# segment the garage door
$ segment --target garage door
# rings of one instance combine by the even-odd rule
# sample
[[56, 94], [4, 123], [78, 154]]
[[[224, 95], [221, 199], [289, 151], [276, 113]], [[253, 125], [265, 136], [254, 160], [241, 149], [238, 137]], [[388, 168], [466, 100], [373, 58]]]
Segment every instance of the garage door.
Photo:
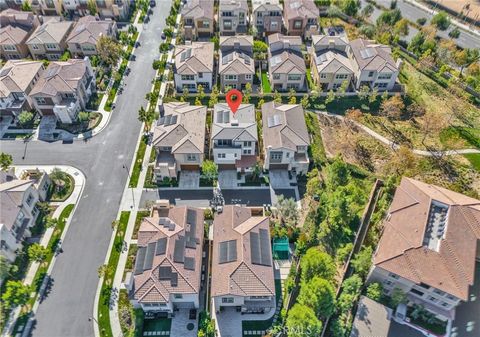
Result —
[[218, 167], [219, 169], [226, 170], [234, 170], [236, 169], [235, 164], [219, 164]]
[[181, 165], [181, 170], [189, 170], [191, 171], [196, 170], [194, 171], [199, 170], [199, 166], [197, 165]]
[[270, 164], [270, 170], [277, 169], [288, 169], [288, 164]]

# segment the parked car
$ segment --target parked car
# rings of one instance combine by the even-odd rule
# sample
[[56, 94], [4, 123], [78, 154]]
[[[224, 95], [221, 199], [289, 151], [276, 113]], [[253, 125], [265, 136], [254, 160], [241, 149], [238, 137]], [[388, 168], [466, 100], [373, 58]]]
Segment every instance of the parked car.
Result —
[[164, 32], [162, 32], [161, 37], [162, 40], [165, 40], [166, 38], [166, 36]]
[[154, 0], [150, 0], [150, 5], [151, 7], [155, 7], [156, 5], [156, 1]]

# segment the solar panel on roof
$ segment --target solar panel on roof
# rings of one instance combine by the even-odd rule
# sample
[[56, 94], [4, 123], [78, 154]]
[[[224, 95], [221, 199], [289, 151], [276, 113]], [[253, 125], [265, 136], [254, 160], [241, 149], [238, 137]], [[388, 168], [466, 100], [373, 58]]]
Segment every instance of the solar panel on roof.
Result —
[[134, 273], [135, 275], [143, 273], [143, 269], [145, 258], [146, 251], [146, 247], [139, 247], [137, 253], [135, 262]]
[[160, 117], [158, 121], [157, 125], [164, 125], [165, 119], [165, 117]]
[[156, 255], [161, 255], [165, 254], [166, 250], [167, 240], [166, 236], [165, 238], [161, 238], [157, 240], [156, 249]]
[[185, 269], [194, 271], [195, 269], [195, 258], [191, 257], [185, 257], [184, 265]]
[[159, 279], [162, 280], [169, 280], [171, 277], [172, 272], [170, 266], [160, 266], [159, 269]]
[[236, 245], [237, 241], [235, 240], [231, 240], [229, 241], [228, 242], [228, 255], [227, 257], [229, 262], [236, 261], [237, 257], [237, 252]]
[[190, 58], [191, 56], [192, 50], [190, 49], [189, 48], [186, 52], [186, 58]]
[[253, 264], [261, 264], [260, 245], [259, 234], [255, 232], [250, 232], [250, 241], [251, 259]]
[[172, 287], [176, 287], [178, 284], [178, 274], [176, 273], [172, 273], [171, 276], [171, 280], [170, 278], [171, 284]]
[[219, 243], [219, 264], [236, 261], [237, 257], [237, 245], [236, 247], [237, 241], [235, 240], [232, 240], [228, 241], [224, 241]]
[[187, 209], [187, 223], [190, 224], [196, 224], [196, 211], [195, 211], [191, 209]]
[[225, 263], [227, 262], [228, 246], [226, 242], [220, 242], [219, 245], [219, 262], [220, 264]]
[[184, 261], [185, 240], [185, 237], [183, 236], [179, 236], [177, 240], [175, 240], [174, 251], [173, 258], [174, 262], [181, 263], [185, 262]]
[[164, 124], [166, 126], [170, 125], [171, 120], [172, 116], [173, 115], [167, 115], [166, 117], [165, 115]]
[[148, 270], [152, 268], [154, 255], [155, 254], [156, 242], [152, 242], [147, 245], [144, 263], [143, 268], [144, 270]]
[[262, 265], [271, 266], [270, 244], [270, 238], [267, 230], [263, 229], [260, 229], [259, 232], [260, 241], [261, 263]]

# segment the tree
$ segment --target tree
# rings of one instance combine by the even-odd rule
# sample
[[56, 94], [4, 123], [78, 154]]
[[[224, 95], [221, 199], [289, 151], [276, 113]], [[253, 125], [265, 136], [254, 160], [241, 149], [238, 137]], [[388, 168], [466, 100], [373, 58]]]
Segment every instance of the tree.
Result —
[[105, 278], [107, 279], [112, 274], [113, 270], [112, 266], [106, 264], [102, 264], [97, 270], [97, 273], [99, 278]]
[[359, 1], [357, 0], [345, 0], [341, 2], [341, 9], [346, 15], [350, 16], [354, 16], [356, 15], [359, 8]]
[[105, 35], [101, 35], [97, 43], [97, 52], [100, 59], [106, 64], [111, 67], [117, 64], [122, 54], [122, 48], [120, 44], [111, 37]]
[[28, 124], [33, 120], [34, 116], [34, 115], [32, 112], [28, 111], [22, 111], [17, 117], [18, 121], [20, 124], [20, 125], [24, 126]]
[[41, 262], [45, 261], [46, 258], [48, 253], [48, 248], [44, 247], [37, 243], [33, 243], [28, 249], [28, 255], [31, 260], [41, 263]]
[[304, 305], [297, 303], [290, 310], [287, 317], [286, 321], [286, 325], [289, 337], [310, 337], [319, 336], [321, 332], [322, 328], [322, 324], [320, 320], [315, 316], [315, 312], [310, 308]]
[[13, 161], [12, 156], [9, 154], [2, 152], [0, 155], [0, 169], [3, 171], [7, 171], [11, 165]]
[[90, 113], [85, 111], [80, 111], [78, 115], [78, 119], [80, 122], [84, 122], [89, 120], [90, 116]]
[[215, 107], [213, 106], [218, 103], [218, 90], [217, 86], [213, 86], [212, 90], [208, 104], [209, 107], [211, 108]]
[[368, 18], [373, 14], [374, 10], [374, 6], [372, 4], [368, 3], [367, 3], [365, 7], [362, 8], [360, 15], [363, 19], [367, 19]]
[[333, 90], [331, 89], [328, 93], [325, 99], [325, 104], [327, 105], [335, 100], [335, 94]]
[[155, 119], [156, 115], [154, 110], [152, 109], [145, 109], [142, 105], [138, 112], [138, 120], [143, 123], [145, 123], [145, 128], [148, 132], [150, 130], [150, 126], [151, 124]]
[[275, 90], [274, 94], [274, 98], [273, 100], [275, 103], [282, 104], [282, 97], [280, 93], [276, 90]]
[[31, 5], [29, 1], [24, 1], [21, 6], [21, 10], [27, 12], [32, 11]]
[[44, 220], [45, 226], [47, 228], [54, 228], [58, 226], [59, 222], [60, 221], [56, 218], [50, 217], [51, 216], [46, 216]]
[[277, 218], [279, 218], [282, 224], [293, 226], [297, 223], [299, 216], [297, 205], [293, 198], [286, 198], [282, 195], [279, 195], [276, 202], [275, 207], [274, 213]]
[[381, 111], [383, 115], [391, 119], [399, 120], [402, 115], [404, 108], [405, 110], [405, 105], [400, 95], [395, 95], [386, 100], [382, 102], [381, 107]]
[[199, 106], [202, 104], [200, 98], [197, 96], [195, 99], [194, 105]]
[[424, 17], [422, 17], [416, 20], [416, 22], [421, 26], [425, 25], [425, 24], [427, 21], [428, 20]]
[[301, 100], [300, 102], [303, 108], [306, 109], [310, 106], [310, 102], [308, 94], [304, 94], [304, 95]]
[[[203, 85], [199, 84], [197, 86], [197, 92], [198, 96], [196, 97], [198, 97], [200, 101], [204, 101], [203, 100], [205, 97], [205, 91]], [[200, 103], [199, 105], [201, 105]]]
[[399, 288], [394, 288], [391, 294], [390, 299], [393, 307], [396, 308], [399, 304], [408, 302], [407, 301], [407, 297], [404, 291]]
[[267, 53], [268, 49], [268, 45], [264, 42], [260, 40], [254, 40], [253, 47], [254, 59], [263, 60], [267, 59], [266, 58]]
[[304, 305], [313, 309], [317, 317], [323, 319], [332, 315], [335, 309], [335, 292], [333, 287], [331, 283], [326, 280], [319, 277], [315, 277], [302, 285], [298, 299], [298, 303]]
[[184, 87], [182, 93], [181, 100], [182, 102], [186, 102], [188, 98], [189, 90], [187, 87]]
[[289, 97], [288, 95], [289, 100], [289, 104], [296, 104], [296, 92], [294, 88], [291, 88], [289, 92]]
[[455, 28], [451, 30], [448, 34], [452, 39], [456, 39], [459, 38], [461, 32], [460, 31], [457, 26], [456, 28], [455, 26]]
[[87, 3], [87, 8], [90, 14], [91, 15], [95, 16], [97, 13], [97, 9], [95, 0], [88, 0]]
[[341, 158], [337, 156], [333, 161], [333, 162], [326, 167], [326, 173], [325, 182], [327, 187], [332, 191], [336, 189], [340, 186], [344, 186], [348, 184], [350, 176], [348, 168], [345, 162]]
[[446, 30], [450, 25], [450, 20], [446, 12], [440, 11], [442, 12], [437, 13], [431, 20], [431, 24], [435, 26], [439, 29], [442, 30]]
[[409, 175], [413, 174], [416, 170], [417, 166], [417, 159], [411, 149], [407, 147], [402, 145], [396, 150], [395, 150], [393, 155], [389, 163], [388, 167], [392, 170], [398, 175]]
[[5, 256], [1, 255], [0, 256], [0, 283], [9, 275], [11, 266], [9, 262]]
[[370, 87], [367, 85], [361, 85], [357, 93], [358, 98], [363, 101], [364, 100], [365, 100], [369, 97], [370, 91]]
[[369, 247], [364, 248], [358, 253], [357, 253], [353, 259], [352, 258], [351, 264], [355, 270], [356, 273], [360, 275], [360, 277], [365, 278], [367, 275], [369, 271], [371, 264], [372, 257], [373, 251], [371, 246], [367, 246]]
[[373, 282], [367, 287], [366, 296], [371, 299], [375, 301], [380, 301], [382, 296], [383, 288], [381, 284], [377, 282]]
[[5, 307], [11, 309], [16, 307], [25, 305], [28, 301], [30, 297], [31, 288], [23, 284], [22, 281], [13, 281], [11, 280], [6, 283], [5, 291], [2, 296], [2, 300]]
[[216, 178], [218, 175], [218, 168], [217, 164], [210, 160], [204, 160], [201, 166], [202, 171], [202, 175], [208, 180], [212, 180]]
[[475, 62], [477, 62], [480, 58], [480, 50], [475, 48], [467, 48], [462, 50], [457, 51], [454, 55], [454, 63], [458, 66], [460, 67], [460, 76], [463, 76], [463, 68], [468, 67]]
[[420, 117], [425, 115], [426, 111], [425, 107], [415, 102], [407, 106], [407, 111], [410, 119], [411, 118]]
[[399, 35], [404, 36], [408, 35], [409, 31], [409, 21], [406, 19], [404, 18], [395, 23], [394, 28], [394, 33]]
[[337, 98], [344, 97], [349, 86], [349, 82], [346, 80], [345, 79], [337, 90]]
[[368, 96], [368, 102], [371, 104], [375, 103], [378, 97], [378, 90], [379, 89], [375, 88], [371, 91], [369, 98]]
[[444, 117], [440, 113], [436, 112], [430, 112], [426, 113], [424, 118], [422, 118], [421, 130], [423, 134], [422, 143], [425, 145], [426, 138], [434, 134], [438, 134], [446, 125], [447, 123]]
[[380, 16], [377, 18], [376, 22], [377, 26], [382, 27], [380, 26], [386, 25], [391, 27], [395, 25], [398, 21], [400, 21], [402, 17], [401, 12], [399, 9], [393, 9], [395, 10], [390, 10], [382, 12]]
[[65, 182], [67, 178], [67, 174], [65, 172], [58, 168], [54, 168], [50, 173], [49, 176], [50, 178], [53, 182], [56, 187], [56, 188], [61, 189], [65, 188], [64, 184], [64, 180]]
[[343, 14], [341, 9], [333, 4], [332, 5], [331, 4], [327, 10], [327, 14], [329, 18], [333, 18], [338, 17]]
[[250, 99], [252, 91], [252, 87], [250, 82], [249, 82], [245, 85], [245, 89], [243, 91], [243, 100], [242, 98], [243, 103], [248, 104], [250, 101]]
[[257, 104], [257, 109], [261, 109], [263, 105], [264, 103], [265, 105], [265, 102], [263, 98], [260, 98], [260, 99]]
[[312, 247], [307, 250], [306, 254], [302, 257], [301, 261], [302, 273], [301, 278], [303, 282], [307, 282], [315, 276], [323, 278], [327, 280], [332, 280], [335, 273], [335, 265], [333, 260], [331, 256], [325, 252], [320, 251], [317, 247]]

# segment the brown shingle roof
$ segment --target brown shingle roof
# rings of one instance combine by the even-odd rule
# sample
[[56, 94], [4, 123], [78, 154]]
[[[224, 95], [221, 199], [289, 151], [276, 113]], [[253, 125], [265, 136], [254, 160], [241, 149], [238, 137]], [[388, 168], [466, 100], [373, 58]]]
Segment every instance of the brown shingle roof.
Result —
[[[374, 258], [374, 264], [378, 267], [399, 275], [416, 283], [422, 282], [430, 286], [437, 288], [464, 300], [468, 300], [468, 288], [473, 282], [477, 242], [480, 238], [480, 201], [440, 187], [423, 183], [409, 178], [403, 178], [401, 184], [397, 189], [385, 224], [384, 231]], [[444, 234], [439, 240], [437, 249], [431, 249], [423, 243], [428, 227], [432, 204], [438, 204], [448, 207]]]
[[98, 20], [93, 16], [89, 15], [82, 18], [76, 23], [74, 28], [70, 34], [67, 39], [67, 43], [85, 43], [87, 42], [95, 45], [101, 36], [110, 36], [114, 25], [114, 21], [108, 20]]
[[214, 2], [210, 0], [190, 0], [182, 9], [182, 17], [193, 17], [194, 19], [207, 18], [213, 21], [214, 17]]
[[194, 42], [190, 45], [181, 45], [176, 47], [175, 54], [175, 61], [176, 73], [188, 75], [200, 73], [206, 73], [213, 72], [214, 52], [214, 44], [210, 42]]
[[8, 25], [9, 26], [2, 27], [0, 30], [0, 45], [18, 45], [22, 43], [27, 37], [29, 35], [29, 31], [26, 29], [22, 27], [18, 26], [14, 26]]
[[285, 0], [284, 5], [285, 16], [287, 20], [298, 18], [302, 18], [306, 17], [311, 18], [317, 18], [320, 14], [319, 10], [315, 4], [313, 0]]
[[[212, 296], [220, 296], [228, 294], [242, 296], [274, 296], [275, 292], [273, 270], [273, 266], [254, 264], [252, 261], [250, 242], [250, 232], [259, 233], [260, 229], [265, 230], [269, 232], [269, 221], [268, 217], [252, 217], [250, 208], [229, 205], [224, 207], [223, 213], [216, 215], [213, 226], [213, 238], [214, 242], [212, 260]], [[232, 240], [236, 240], [236, 257], [235, 261], [220, 263], [219, 243]], [[269, 256], [271, 261], [271, 249], [269, 240], [268, 248]]]
[[11, 92], [20, 92], [27, 93], [26, 91], [28, 87], [32, 82], [34, 78], [43, 67], [43, 63], [39, 61], [15, 60], [9, 60], [0, 71], [0, 97], [8, 97]]
[[398, 71], [397, 66], [391, 55], [391, 48], [385, 45], [379, 44], [373, 41], [362, 39], [357, 39], [350, 42], [350, 46], [356, 62], [361, 70], [372, 71], [382, 71], [385, 67], [391, 71]]
[[37, 28], [32, 34], [26, 43], [29, 44], [37, 44], [56, 43], [60, 43], [63, 39], [70, 31], [73, 26], [73, 22], [65, 21], [60, 21], [53, 19], [48, 21]]

